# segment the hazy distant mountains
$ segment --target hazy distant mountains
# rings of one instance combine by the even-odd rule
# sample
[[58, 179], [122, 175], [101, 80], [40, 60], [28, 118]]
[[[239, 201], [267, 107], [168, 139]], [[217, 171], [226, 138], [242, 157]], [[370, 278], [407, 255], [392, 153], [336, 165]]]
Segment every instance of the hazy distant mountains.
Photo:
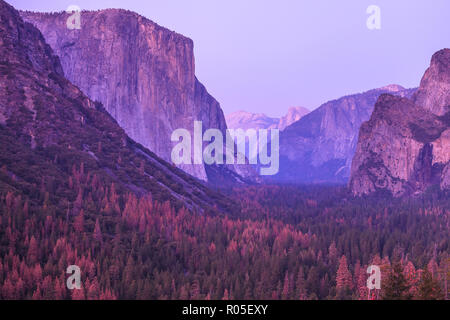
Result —
[[422, 79], [420, 87], [414, 96], [410, 99], [402, 98], [389, 95], [382, 95], [378, 100], [370, 120], [362, 125], [360, 132], [356, 155], [353, 160], [350, 184], [353, 193], [357, 195], [368, 194], [381, 190], [387, 190], [395, 196], [421, 192], [432, 185], [437, 184], [443, 189], [450, 189], [450, 49], [444, 49], [434, 54], [429, 68]]
[[410, 97], [413, 93], [414, 89], [406, 89], [397, 85], [392, 85], [372, 90], [367, 92], [343, 97], [326, 103], [286, 128], [280, 135], [280, 173], [272, 179], [272, 181], [294, 183], [344, 183], [349, 179], [351, 162], [355, 152], [359, 129], [362, 123], [368, 120], [373, 110], [374, 105], [379, 96], [384, 93], [391, 93], [399, 96]]
[[311, 111], [303, 107], [290, 107], [286, 115], [281, 118], [275, 118], [269, 117], [262, 113], [252, 113], [244, 111], [240, 111], [232, 113], [226, 116], [226, 121], [229, 128], [234, 129], [241, 129], [245, 130], [252, 129], [275, 129], [284, 130], [287, 126], [299, 120]]
[[328, 102], [311, 112], [304, 108], [291, 108], [286, 116], [280, 119], [268, 117], [264, 114], [255, 114], [243, 111], [232, 113], [226, 117], [227, 123], [230, 128], [253, 129], [267, 129], [278, 128], [282, 130], [280, 138], [280, 172], [276, 176], [267, 178], [269, 182], [286, 183], [346, 183], [349, 179], [352, 160], [355, 153], [361, 124], [369, 119], [379, 96], [386, 93], [402, 97], [411, 97], [416, 89], [406, 89], [398, 85], [390, 85], [382, 88], [372, 90], [359, 94], [350, 95]]
[[[22, 18], [39, 28], [46, 40], [60, 59], [65, 76], [93, 100], [101, 102], [104, 106], [129, 136], [170, 163], [172, 146], [171, 135], [174, 130], [182, 128], [193, 131], [194, 121], [202, 121], [204, 131], [210, 128], [226, 131], [226, 122], [219, 104], [207, 91], [195, 76], [195, 65], [192, 40], [162, 27], [151, 21], [133, 12], [115, 9], [110, 9], [93, 12], [81, 12], [81, 30], [69, 30], [66, 25], [69, 15], [65, 13], [43, 13], [21, 12]], [[241, 181], [234, 166], [181, 165], [184, 171], [202, 180], [218, 183], [225, 181]], [[249, 174], [245, 168], [238, 169], [243, 176]]]

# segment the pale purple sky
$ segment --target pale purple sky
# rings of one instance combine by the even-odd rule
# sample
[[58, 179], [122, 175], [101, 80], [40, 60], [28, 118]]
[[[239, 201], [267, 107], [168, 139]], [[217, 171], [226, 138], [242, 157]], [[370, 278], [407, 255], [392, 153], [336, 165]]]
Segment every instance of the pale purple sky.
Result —
[[[225, 113], [241, 110], [266, 113], [271, 116], [282, 116], [290, 106], [303, 106], [313, 109], [328, 100], [394, 83], [409, 87], [417, 87], [433, 53], [440, 49], [450, 46], [450, 0], [444, 0], [225, 0], [39, 0], [6, 0], [17, 9], [41, 11], [63, 11], [70, 5], [77, 5], [83, 9], [123, 8], [135, 11], [161, 25], [191, 38], [195, 42], [196, 74], [212, 95], [220, 102]], [[368, 30], [366, 9], [370, 5], [378, 5], [381, 9], [381, 30]]]

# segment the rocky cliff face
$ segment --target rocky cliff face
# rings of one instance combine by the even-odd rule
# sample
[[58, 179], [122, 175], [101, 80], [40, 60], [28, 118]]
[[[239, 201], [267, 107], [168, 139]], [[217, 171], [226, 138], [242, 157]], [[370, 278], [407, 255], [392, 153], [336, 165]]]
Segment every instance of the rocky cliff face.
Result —
[[[93, 12], [82, 12], [81, 17], [81, 30], [69, 30], [66, 25], [69, 15], [65, 13], [57, 13], [53, 14], [22, 12], [22, 17], [40, 29], [47, 41], [59, 57], [66, 77], [83, 91], [93, 100], [101, 102], [129, 136], [169, 162], [172, 148], [171, 135], [175, 129], [184, 128], [192, 132], [194, 121], [202, 121], [204, 130], [211, 128], [226, 130], [226, 122], [219, 104], [195, 77], [195, 66], [192, 40], [161, 27], [149, 20], [133, 12], [112, 9]], [[208, 168], [202, 165], [186, 165], [183, 170], [203, 180], [208, 180]]]
[[417, 105], [421, 106], [435, 114], [442, 116], [446, 114], [450, 109], [450, 72], [447, 71], [450, 69], [450, 55], [448, 54], [448, 50], [441, 50], [433, 55], [430, 67], [426, 71], [422, 79], [419, 89], [412, 99]]
[[362, 123], [368, 120], [378, 97], [384, 93], [390, 93], [401, 96], [411, 96], [415, 90], [405, 89], [397, 85], [389, 86], [359, 94], [348, 96], [326, 103], [286, 128], [280, 135], [280, 173], [274, 177], [276, 181], [282, 182], [303, 183], [338, 182], [343, 183], [347, 181], [350, 175], [351, 160], [355, 153], [359, 129]]
[[443, 189], [449, 187], [450, 135], [450, 114], [447, 110], [450, 96], [450, 50], [446, 49], [435, 54], [432, 59], [430, 67], [425, 74], [420, 87], [412, 99], [401, 98], [390, 95], [382, 95], [378, 100], [370, 120], [361, 126], [356, 154], [353, 160], [350, 183], [350, 187], [355, 195], [369, 194], [378, 190], [388, 190], [395, 196], [422, 192], [431, 185], [440, 184]]
[[56, 180], [67, 186], [73, 168], [84, 168], [91, 175], [95, 175], [108, 182], [114, 182], [116, 186], [137, 194], [151, 194], [154, 199], [160, 201], [171, 201], [174, 206], [203, 210], [217, 205], [211, 198], [222, 199], [195, 179], [167, 163], [128, 137], [113, 118], [107, 113], [99, 103], [93, 102], [63, 76], [63, 69], [58, 58], [46, 43], [41, 33], [33, 25], [24, 22], [17, 11], [2, 0], [0, 2], [0, 165], [10, 178], [0, 182], [1, 187], [28, 194], [38, 192], [40, 187], [46, 190], [54, 190]]
[[440, 186], [442, 190], [446, 190], [450, 189], [450, 163], [448, 163], [445, 167], [442, 174], [441, 178], [441, 182]]

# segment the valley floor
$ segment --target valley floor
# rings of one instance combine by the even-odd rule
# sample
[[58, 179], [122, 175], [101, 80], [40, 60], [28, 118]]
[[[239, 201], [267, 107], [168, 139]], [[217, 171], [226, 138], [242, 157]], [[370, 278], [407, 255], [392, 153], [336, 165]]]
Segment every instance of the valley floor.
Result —
[[[139, 198], [101, 181], [94, 175], [75, 169], [63, 198], [55, 198], [43, 187], [29, 194], [3, 190], [0, 196], [0, 298], [6, 299], [294, 299], [441, 299], [446, 297], [449, 268], [449, 196], [433, 191], [420, 198], [405, 200], [382, 197], [353, 199], [344, 187], [255, 186], [227, 191], [226, 197], [237, 203], [230, 212], [193, 212], [183, 209], [176, 210], [167, 203], [159, 203], [148, 197]], [[379, 265], [383, 274], [382, 289], [368, 293], [366, 268], [370, 265]], [[66, 290], [66, 269], [70, 264], [79, 266], [82, 273], [82, 290]]]

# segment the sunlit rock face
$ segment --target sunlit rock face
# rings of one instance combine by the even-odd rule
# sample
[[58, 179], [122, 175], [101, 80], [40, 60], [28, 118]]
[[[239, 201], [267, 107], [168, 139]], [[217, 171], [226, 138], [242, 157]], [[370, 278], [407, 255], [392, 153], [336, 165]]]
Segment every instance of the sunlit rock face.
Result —
[[[226, 131], [226, 122], [219, 103], [211, 96], [195, 76], [195, 66], [192, 40], [162, 27], [138, 14], [123, 10], [112, 9], [93, 12], [81, 12], [81, 30], [68, 30], [67, 25], [68, 14], [64, 13], [53, 14], [22, 12], [22, 17], [40, 29], [47, 41], [59, 57], [66, 77], [81, 89], [93, 100], [99, 101], [125, 131], [131, 137], [167, 161], [171, 162], [171, 150], [174, 145], [171, 141], [171, 133], [178, 128], [184, 128], [192, 132], [194, 121], [202, 121], [204, 130], [211, 128]], [[188, 173], [202, 180], [210, 180], [207, 173], [214, 170], [214, 177], [222, 170], [224, 175], [235, 171], [234, 167], [209, 169], [202, 165], [186, 165], [181, 168]]]
[[416, 104], [425, 108], [435, 114], [441, 116], [445, 115], [450, 109], [450, 56], [449, 49], [445, 49], [439, 51], [433, 55], [430, 66], [425, 73], [422, 79], [420, 87], [413, 99]]
[[450, 185], [449, 177], [450, 145], [450, 115], [448, 102], [450, 98], [449, 82], [450, 76], [450, 49], [444, 49], [433, 55], [430, 68], [426, 72], [417, 93], [410, 99], [395, 97], [391, 95], [383, 95], [378, 100], [370, 120], [361, 126], [356, 154], [353, 160], [350, 183], [350, 187], [355, 195], [369, 194], [381, 190], [386, 190], [397, 196], [422, 192], [432, 185], [440, 185], [442, 189], [448, 189]]
[[[3, 174], [0, 182], [3, 191], [9, 190], [26, 195], [39, 193], [39, 189], [59, 201], [71, 193], [70, 188], [82, 190], [78, 182], [71, 184], [75, 175], [86, 183], [103, 188], [101, 181], [113, 183], [117, 191], [149, 197], [160, 202], [169, 202], [175, 207], [183, 207], [201, 212], [221, 207], [224, 212], [229, 205], [223, 200], [223, 196], [211, 190], [198, 180], [169, 164], [130, 138], [111, 116], [105, 110], [100, 103], [90, 100], [80, 89], [65, 78], [60, 61], [37, 28], [23, 21], [18, 12], [4, 1], [0, 0], [0, 159]], [[48, 212], [55, 212], [53, 205]]]

